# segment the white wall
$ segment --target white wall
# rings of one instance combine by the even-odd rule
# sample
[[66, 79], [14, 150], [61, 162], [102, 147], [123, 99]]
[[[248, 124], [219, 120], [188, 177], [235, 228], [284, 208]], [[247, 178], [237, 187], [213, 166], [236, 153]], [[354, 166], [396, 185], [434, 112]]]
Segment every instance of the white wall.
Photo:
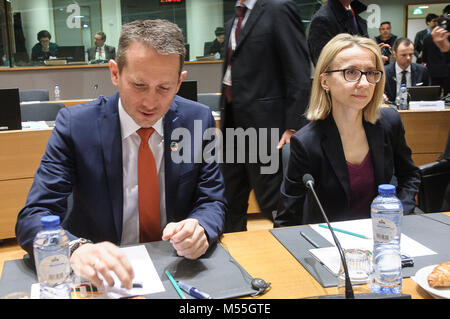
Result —
[[190, 46], [190, 59], [193, 60], [197, 56], [203, 56], [205, 39], [209, 39], [206, 41], [212, 41], [216, 38], [214, 32], [217, 27], [224, 25], [223, 16], [223, 5], [222, 1], [212, 0], [186, 0], [187, 28], [187, 42]]
[[107, 37], [106, 44], [112, 46], [113, 46], [117, 49], [122, 25], [121, 8], [121, 0], [101, 0], [102, 16], [102, 26], [105, 33]]

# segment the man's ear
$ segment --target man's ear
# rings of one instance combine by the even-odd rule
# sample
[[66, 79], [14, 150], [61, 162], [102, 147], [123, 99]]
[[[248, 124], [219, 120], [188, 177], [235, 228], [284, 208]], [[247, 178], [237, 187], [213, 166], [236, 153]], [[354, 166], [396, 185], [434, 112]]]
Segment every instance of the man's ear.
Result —
[[180, 88], [181, 84], [186, 77], [187, 75], [187, 71], [182, 71], [180, 74], [177, 87], [177, 94]]
[[110, 75], [111, 79], [112, 82], [114, 86], [118, 86], [119, 80], [119, 69], [117, 64], [116, 61], [115, 61], [111, 59], [109, 62]]

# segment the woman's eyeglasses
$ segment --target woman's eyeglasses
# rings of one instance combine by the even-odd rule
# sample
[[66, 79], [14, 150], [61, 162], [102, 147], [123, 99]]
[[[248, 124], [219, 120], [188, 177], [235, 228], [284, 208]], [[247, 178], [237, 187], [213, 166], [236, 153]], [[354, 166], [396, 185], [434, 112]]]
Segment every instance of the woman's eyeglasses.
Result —
[[350, 69], [329, 70], [324, 73], [342, 72], [345, 80], [349, 82], [357, 82], [361, 79], [362, 75], [365, 75], [368, 82], [374, 84], [378, 83], [380, 80], [382, 76], [383, 72], [378, 70], [373, 70], [365, 72], [362, 71], [358, 69], [352, 68], [348, 68]]

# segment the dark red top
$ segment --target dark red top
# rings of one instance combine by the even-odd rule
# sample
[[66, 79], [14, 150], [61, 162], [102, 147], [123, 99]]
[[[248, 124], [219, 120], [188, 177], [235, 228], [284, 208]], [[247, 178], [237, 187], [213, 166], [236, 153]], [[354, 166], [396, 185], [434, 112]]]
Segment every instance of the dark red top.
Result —
[[355, 165], [348, 162], [347, 163], [350, 185], [350, 208], [351, 216], [355, 218], [370, 218], [370, 205], [376, 195], [376, 189], [375, 185], [373, 167], [369, 150], [363, 161], [360, 165]]

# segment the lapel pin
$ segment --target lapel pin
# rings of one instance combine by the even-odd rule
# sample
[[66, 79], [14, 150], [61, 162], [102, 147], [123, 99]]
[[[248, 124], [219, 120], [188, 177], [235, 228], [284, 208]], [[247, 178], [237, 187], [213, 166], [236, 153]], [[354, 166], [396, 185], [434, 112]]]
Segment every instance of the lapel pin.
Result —
[[178, 149], [178, 142], [174, 141], [172, 141], [170, 145], [171, 152], [172, 151], [177, 151]]

